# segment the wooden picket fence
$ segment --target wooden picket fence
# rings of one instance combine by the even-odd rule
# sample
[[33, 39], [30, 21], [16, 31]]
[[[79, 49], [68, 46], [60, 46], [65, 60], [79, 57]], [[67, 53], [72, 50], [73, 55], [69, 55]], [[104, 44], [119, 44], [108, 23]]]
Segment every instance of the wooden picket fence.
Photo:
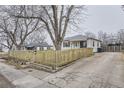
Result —
[[0, 58], [4, 58], [8, 56], [8, 53], [6, 52], [0, 52]]
[[55, 51], [51, 50], [47, 51], [36, 51], [38, 52], [30, 51], [11, 51], [10, 53], [10, 57], [11, 57], [21, 60], [35, 62], [39, 64], [41, 64], [49, 66], [55, 66], [59, 67], [67, 64], [81, 58], [91, 56], [93, 53], [93, 49], [89, 48], [82, 48], [78, 49], [73, 49], [67, 50]]
[[121, 58], [124, 62], [124, 50], [122, 50], [122, 53]]

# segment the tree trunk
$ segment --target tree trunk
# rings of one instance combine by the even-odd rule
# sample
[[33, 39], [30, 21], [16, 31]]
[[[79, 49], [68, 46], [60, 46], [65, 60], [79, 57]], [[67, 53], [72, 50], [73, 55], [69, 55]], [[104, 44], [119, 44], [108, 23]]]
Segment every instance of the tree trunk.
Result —
[[17, 45], [19, 46], [16, 46], [17, 51], [18, 50], [21, 50], [21, 46]]
[[12, 46], [10, 46], [8, 52], [8, 57], [10, 57], [10, 54], [12, 50]]
[[62, 42], [54, 44], [55, 48], [55, 50], [61, 50], [61, 48]]
[[10, 54], [11, 50], [9, 48], [8, 53], [8, 57], [10, 57]]

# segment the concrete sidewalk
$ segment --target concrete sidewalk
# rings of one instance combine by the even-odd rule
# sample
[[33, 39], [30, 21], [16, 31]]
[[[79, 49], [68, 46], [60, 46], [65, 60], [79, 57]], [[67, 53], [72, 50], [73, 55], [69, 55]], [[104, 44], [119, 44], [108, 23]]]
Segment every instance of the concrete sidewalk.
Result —
[[36, 87], [43, 84], [43, 81], [39, 79], [25, 73], [19, 70], [15, 69], [11, 66], [7, 65], [3, 63], [2, 64], [0, 59], [0, 73], [14, 85], [17, 87], [23, 87], [21, 88], [26, 87], [28, 87], [33, 88], [31, 87]]
[[0, 88], [14, 88], [15, 86], [11, 84], [12, 83], [8, 81], [4, 76], [0, 74]]

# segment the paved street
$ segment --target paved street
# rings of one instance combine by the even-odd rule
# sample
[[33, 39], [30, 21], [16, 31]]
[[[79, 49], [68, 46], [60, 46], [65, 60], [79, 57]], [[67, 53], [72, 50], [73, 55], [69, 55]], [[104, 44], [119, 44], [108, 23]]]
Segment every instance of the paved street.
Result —
[[9, 66], [5, 64], [0, 62], [0, 73], [6, 77], [9, 81], [17, 87], [66, 87], [66, 88], [70, 87], [74, 87], [85, 88], [85, 87], [90, 88], [98, 87], [99, 88], [106, 88], [113, 87], [117, 88], [124, 87], [124, 61], [122, 61], [122, 53], [111, 53], [108, 52], [104, 53], [98, 53], [91, 57], [83, 59], [78, 60], [77, 62], [68, 67], [67, 67], [60, 71], [54, 74], [29, 68], [30, 69], [16, 70], [13, 66]]

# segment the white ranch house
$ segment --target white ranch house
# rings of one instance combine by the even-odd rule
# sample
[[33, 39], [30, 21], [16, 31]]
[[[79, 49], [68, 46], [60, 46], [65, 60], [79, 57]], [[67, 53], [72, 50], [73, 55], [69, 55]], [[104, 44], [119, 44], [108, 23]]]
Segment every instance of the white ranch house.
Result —
[[24, 46], [24, 50], [48, 50], [52, 48], [53, 47], [46, 42], [41, 42], [43, 43], [33, 43], [27, 44]]
[[80, 48], [93, 48], [93, 52], [99, 52], [97, 51], [101, 50], [101, 41], [97, 39], [91, 38], [87, 38], [86, 36], [82, 35], [78, 35], [74, 36], [65, 38], [62, 45], [62, 49], [67, 49]]
[[[21, 46], [21, 50], [38, 50], [36, 51], [41, 50], [41, 51], [44, 50], [48, 50], [52, 49], [53, 46], [49, 45], [47, 42], [43, 42], [41, 43], [33, 43], [25, 44]], [[14, 45], [12, 50], [17, 50], [16, 45], [15, 47]]]

